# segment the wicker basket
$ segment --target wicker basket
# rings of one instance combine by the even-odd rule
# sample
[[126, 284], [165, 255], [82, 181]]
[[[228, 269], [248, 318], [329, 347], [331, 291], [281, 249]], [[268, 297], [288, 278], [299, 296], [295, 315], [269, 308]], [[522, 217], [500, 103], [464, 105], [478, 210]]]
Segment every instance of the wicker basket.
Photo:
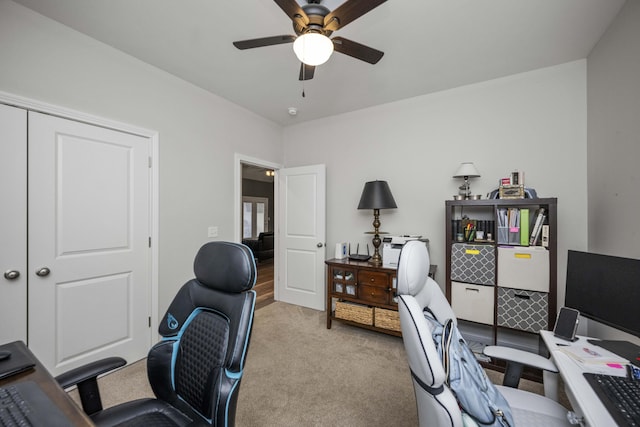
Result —
[[397, 311], [379, 308], [376, 307], [374, 313], [374, 325], [381, 328], [388, 329], [396, 331], [401, 331], [399, 316], [399, 314]]
[[335, 317], [338, 318], [351, 321], [368, 325], [373, 325], [373, 308], [357, 304], [338, 301], [337, 300], [335, 310]]

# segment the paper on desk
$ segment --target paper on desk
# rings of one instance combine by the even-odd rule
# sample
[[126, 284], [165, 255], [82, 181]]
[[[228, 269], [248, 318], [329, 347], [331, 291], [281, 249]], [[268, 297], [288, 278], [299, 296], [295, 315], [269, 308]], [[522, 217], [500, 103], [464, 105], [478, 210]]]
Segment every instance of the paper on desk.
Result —
[[591, 365], [605, 365], [611, 367], [618, 367], [615, 365], [625, 365], [630, 362], [626, 359], [621, 357], [605, 349], [582, 343], [577, 343], [572, 345], [560, 348], [559, 351], [563, 352], [579, 363]]

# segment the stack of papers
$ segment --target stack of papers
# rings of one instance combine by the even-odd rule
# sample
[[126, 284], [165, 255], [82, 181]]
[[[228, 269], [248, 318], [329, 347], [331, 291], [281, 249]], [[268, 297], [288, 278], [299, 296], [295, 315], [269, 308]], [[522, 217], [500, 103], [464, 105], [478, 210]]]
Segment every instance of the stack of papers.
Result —
[[578, 362], [583, 364], [606, 365], [613, 367], [620, 367], [618, 365], [625, 365], [629, 363], [628, 360], [604, 349], [594, 346], [586, 344], [575, 344], [558, 349]]

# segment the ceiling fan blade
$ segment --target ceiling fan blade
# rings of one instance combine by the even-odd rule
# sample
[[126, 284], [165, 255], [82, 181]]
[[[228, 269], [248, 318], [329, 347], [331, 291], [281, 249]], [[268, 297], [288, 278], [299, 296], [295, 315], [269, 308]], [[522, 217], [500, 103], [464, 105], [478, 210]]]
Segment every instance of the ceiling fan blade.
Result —
[[334, 50], [341, 53], [372, 64], [376, 64], [381, 59], [384, 54], [384, 52], [375, 49], [341, 37], [336, 37], [332, 39], [334, 46]]
[[363, 15], [367, 13], [386, 1], [387, 0], [348, 0], [333, 11], [324, 17], [324, 29], [330, 31], [335, 31], [345, 26]]
[[309, 80], [313, 78], [315, 70], [316, 67], [302, 63], [301, 64], [299, 76], [299, 80]]
[[304, 28], [309, 24], [309, 19], [305, 12], [295, 0], [274, 0], [277, 5], [286, 13], [289, 18], [301, 27]]
[[233, 42], [233, 45], [237, 48], [241, 50], [247, 49], [267, 46], [280, 44], [289, 43], [293, 42], [296, 38], [296, 36], [290, 35], [281, 35], [277, 36], [274, 36]]

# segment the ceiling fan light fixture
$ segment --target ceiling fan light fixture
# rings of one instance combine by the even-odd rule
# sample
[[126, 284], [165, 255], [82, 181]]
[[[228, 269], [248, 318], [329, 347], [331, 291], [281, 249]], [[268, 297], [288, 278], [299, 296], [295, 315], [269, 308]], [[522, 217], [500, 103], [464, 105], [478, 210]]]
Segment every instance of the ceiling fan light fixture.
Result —
[[293, 45], [293, 49], [298, 59], [305, 64], [312, 66], [320, 65], [326, 62], [330, 57], [334, 49], [333, 42], [323, 34], [310, 32], [303, 34], [296, 38]]

